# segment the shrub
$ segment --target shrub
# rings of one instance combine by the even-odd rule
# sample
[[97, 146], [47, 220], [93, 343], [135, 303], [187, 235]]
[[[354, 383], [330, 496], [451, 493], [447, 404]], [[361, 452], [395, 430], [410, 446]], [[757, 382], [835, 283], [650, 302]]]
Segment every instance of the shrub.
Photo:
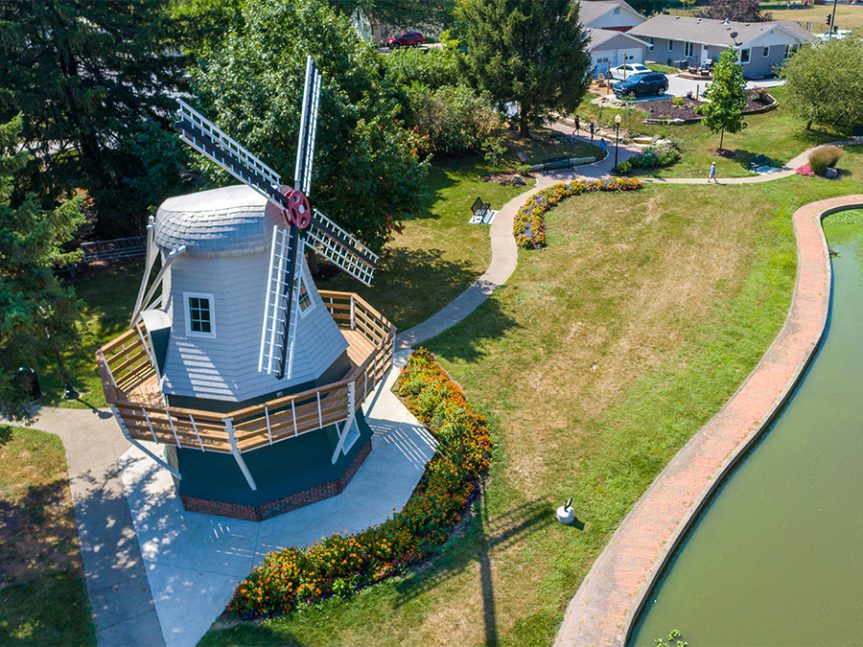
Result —
[[615, 171], [621, 174], [626, 175], [630, 173], [632, 169], [632, 164], [628, 161], [622, 161], [615, 167]]
[[680, 151], [673, 145], [655, 146], [648, 147], [639, 154], [628, 159], [632, 168], [638, 168], [647, 169], [670, 166], [680, 160]]
[[498, 166], [502, 163], [504, 154], [506, 153], [506, 147], [503, 141], [502, 137], [493, 136], [487, 138], [481, 145], [481, 149], [483, 153], [484, 160], [489, 164], [494, 166]]
[[532, 171], [531, 165], [527, 164], [519, 164], [516, 168], [516, 172], [520, 175], [524, 176], [529, 175]]
[[672, 104], [676, 107], [680, 107], [682, 106], [684, 102], [684, 98], [682, 97], [676, 96], [672, 98]]
[[413, 126], [420, 135], [424, 136], [429, 153], [439, 153], [454, 154], [480, 151], [484, 142], [499, 133], [503, 124], [502, 118], [492, 105], [488, 95], [476, 92], [472, 89], [465, 86], [446, 86], [433, 90], [424, 85], [414, 84], [409, 90]]
[[446, 86], [454, 86], [459, 84], [460, 80], [457, 59], [457, 52], [454, 47], [446, 46], [438, 48], [431, 48], [424, 50], [417, 48], [404, 48], [388, 56], [381, 57], [385, 64], [386, 70], [386, 76], [394, 82], [395, 87], [407, 87], [414, 83], [422, 84], [434, 90]]
[[514, 219], [513, 233], [518, 246], [529, 249], [537, 249], [546, 245], [544, 214], [562, 200], [568, 197], [579, 195], [586, 192], [603, 191], [623, 191], [636, 190], [644, 186], [637, 178], [608, 177], [597, 180], [575, 180], [557, 183], [534, 194], [520, 208]]
[[796, 169], [796, 173], [803, 176], [807, 176], [811, 177], [816, 175], [809, 164], [804, 164]]
[[835, 146], [826, 145], [828, 146], [821, 146], [813, 150], [809, 155], [809, 165], [814, 172], [819, 175], [824, 175], [827, 168], [833, 168], [842, 155], [842, 150]]
[[485, 419], [471, 410], [460, 387], [452, 381], [431, 352], [421, 347], [410, 357], [397, 382], [396, 389], [406, 405], [438, 441], [437, 450], [416, 489], [404, 508], [383, 523], [352, 535], [333, 535], [305, 549], [290, 548], [268, 554], [261, 565], [239, 584], [226, 610], [246, 619], [288, 613], [299, 605], [308, 605], [333, 596], [347, 597], [356, 589], [382, 580], [428, 557], [431, 551], [445, 541], [478, 490], [478, 483], [489, 468], [492, 442]]

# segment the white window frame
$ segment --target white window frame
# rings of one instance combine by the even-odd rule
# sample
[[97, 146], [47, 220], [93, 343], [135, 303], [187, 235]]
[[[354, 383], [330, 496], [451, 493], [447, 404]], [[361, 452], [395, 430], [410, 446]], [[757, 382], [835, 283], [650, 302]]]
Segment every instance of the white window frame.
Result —
[[[188, 292], [183, 292], [186, 335], [190, 337], [216, 338], [215, 309], [215, 300], [214, 295], [210, 293]], [[189, 302], [191, 298], [207, 299], [209, 306], [211, 332], [207, 332], [193, 331], [191, 327], [190, 306]]]
[[766, 46], [762, 48], [762, 57], [767, 58], [765, 57], [769, 57], [770, 51], [770, 46]]
[[[316, 306], [314, 299], [312, 299], [310, 290], [309, 290], [305, 275], [305, 271], [300, 271], [296, 277], [297, 283], [296, 289], [297, 309], [301, 318], [305, 318]], [[300, 287], [305, 288], [309, 301], [309, 306], [303, 310], [300, 305], [299, 301], [300, 297]]]
[[694, 47], [692, 42], [684, 42], [684, 57], [688, 58], [693, 57]]
[[[751, 61], [751, 48], [744, 48], [739, 51], [739, 56], [738, 60], [744, 65], [748, 65]], [[746, 60], [743, 60], [743, 55], [745, 51], [747, 55]]]

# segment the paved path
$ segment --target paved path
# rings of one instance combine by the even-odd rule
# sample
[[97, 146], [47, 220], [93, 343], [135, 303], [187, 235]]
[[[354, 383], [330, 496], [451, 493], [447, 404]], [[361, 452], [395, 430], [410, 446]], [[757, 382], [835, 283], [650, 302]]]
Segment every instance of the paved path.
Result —
[[863, 194], [813, 202], [798, 209], [793, 218], [798, 250], [798, 274], [791, 308], [781, 331], [762, 359], [737, 392], [714, 417], [676, 455], [639, 500], [618, 528], [570, 603], [556, 641], [557, 646], [598, 646], [623, 645], [644, 600], [678, 542], [723, 477], [763, 431], [794, 388], [821, 340], [829, 310], [830, 294], [830, 269], [827, 245], [821, 227], [821, 217], [835, 211], [863, 207]]
[[142, 645], [157, 647], [164, 644], [137, 538], [132, 525], [129, 506], [123, 491], [117, 460], [129, 447], [111, 413], [103, 411], [45, 407], [39, 410], [33, 427], [59, 435], [65, 447], [71, 491], [85, 574], [85, 579], [99, 645]]

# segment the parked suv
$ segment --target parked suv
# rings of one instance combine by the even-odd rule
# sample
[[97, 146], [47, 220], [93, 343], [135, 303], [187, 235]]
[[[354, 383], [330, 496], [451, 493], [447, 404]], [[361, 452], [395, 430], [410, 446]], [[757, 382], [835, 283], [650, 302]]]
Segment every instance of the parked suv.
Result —
[[418, 46], [424, 44], [425, 40], [423, 34], [416, 32], [406, 32], [387, 39], [386, 43], [389, 48], [398, 48], [404, 46]]
[[651, 73], [637, 74], [624, 81], [621, 81], [613, 85], [613, 91], [618, 97], [622, 96], [661, 95], [667, 91], [669, 83], [667, 78], [664, 74], [656, 72], [649, 72]]

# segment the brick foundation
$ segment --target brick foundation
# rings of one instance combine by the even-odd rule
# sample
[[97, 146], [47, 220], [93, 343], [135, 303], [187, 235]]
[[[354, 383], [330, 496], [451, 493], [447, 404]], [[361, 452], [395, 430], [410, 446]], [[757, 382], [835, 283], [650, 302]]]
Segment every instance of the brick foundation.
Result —
[[371, 450], [371, 442], [369, 439], [350, 464], [342, 477], [293, 494], [278, 500], [256, 506], [237, 504], [186, 496], [181, 497], [184, 508], [189, 511], [223, 516], [252, 521], [262, 521], [333, 496], [341, 493], [359, 469]]

